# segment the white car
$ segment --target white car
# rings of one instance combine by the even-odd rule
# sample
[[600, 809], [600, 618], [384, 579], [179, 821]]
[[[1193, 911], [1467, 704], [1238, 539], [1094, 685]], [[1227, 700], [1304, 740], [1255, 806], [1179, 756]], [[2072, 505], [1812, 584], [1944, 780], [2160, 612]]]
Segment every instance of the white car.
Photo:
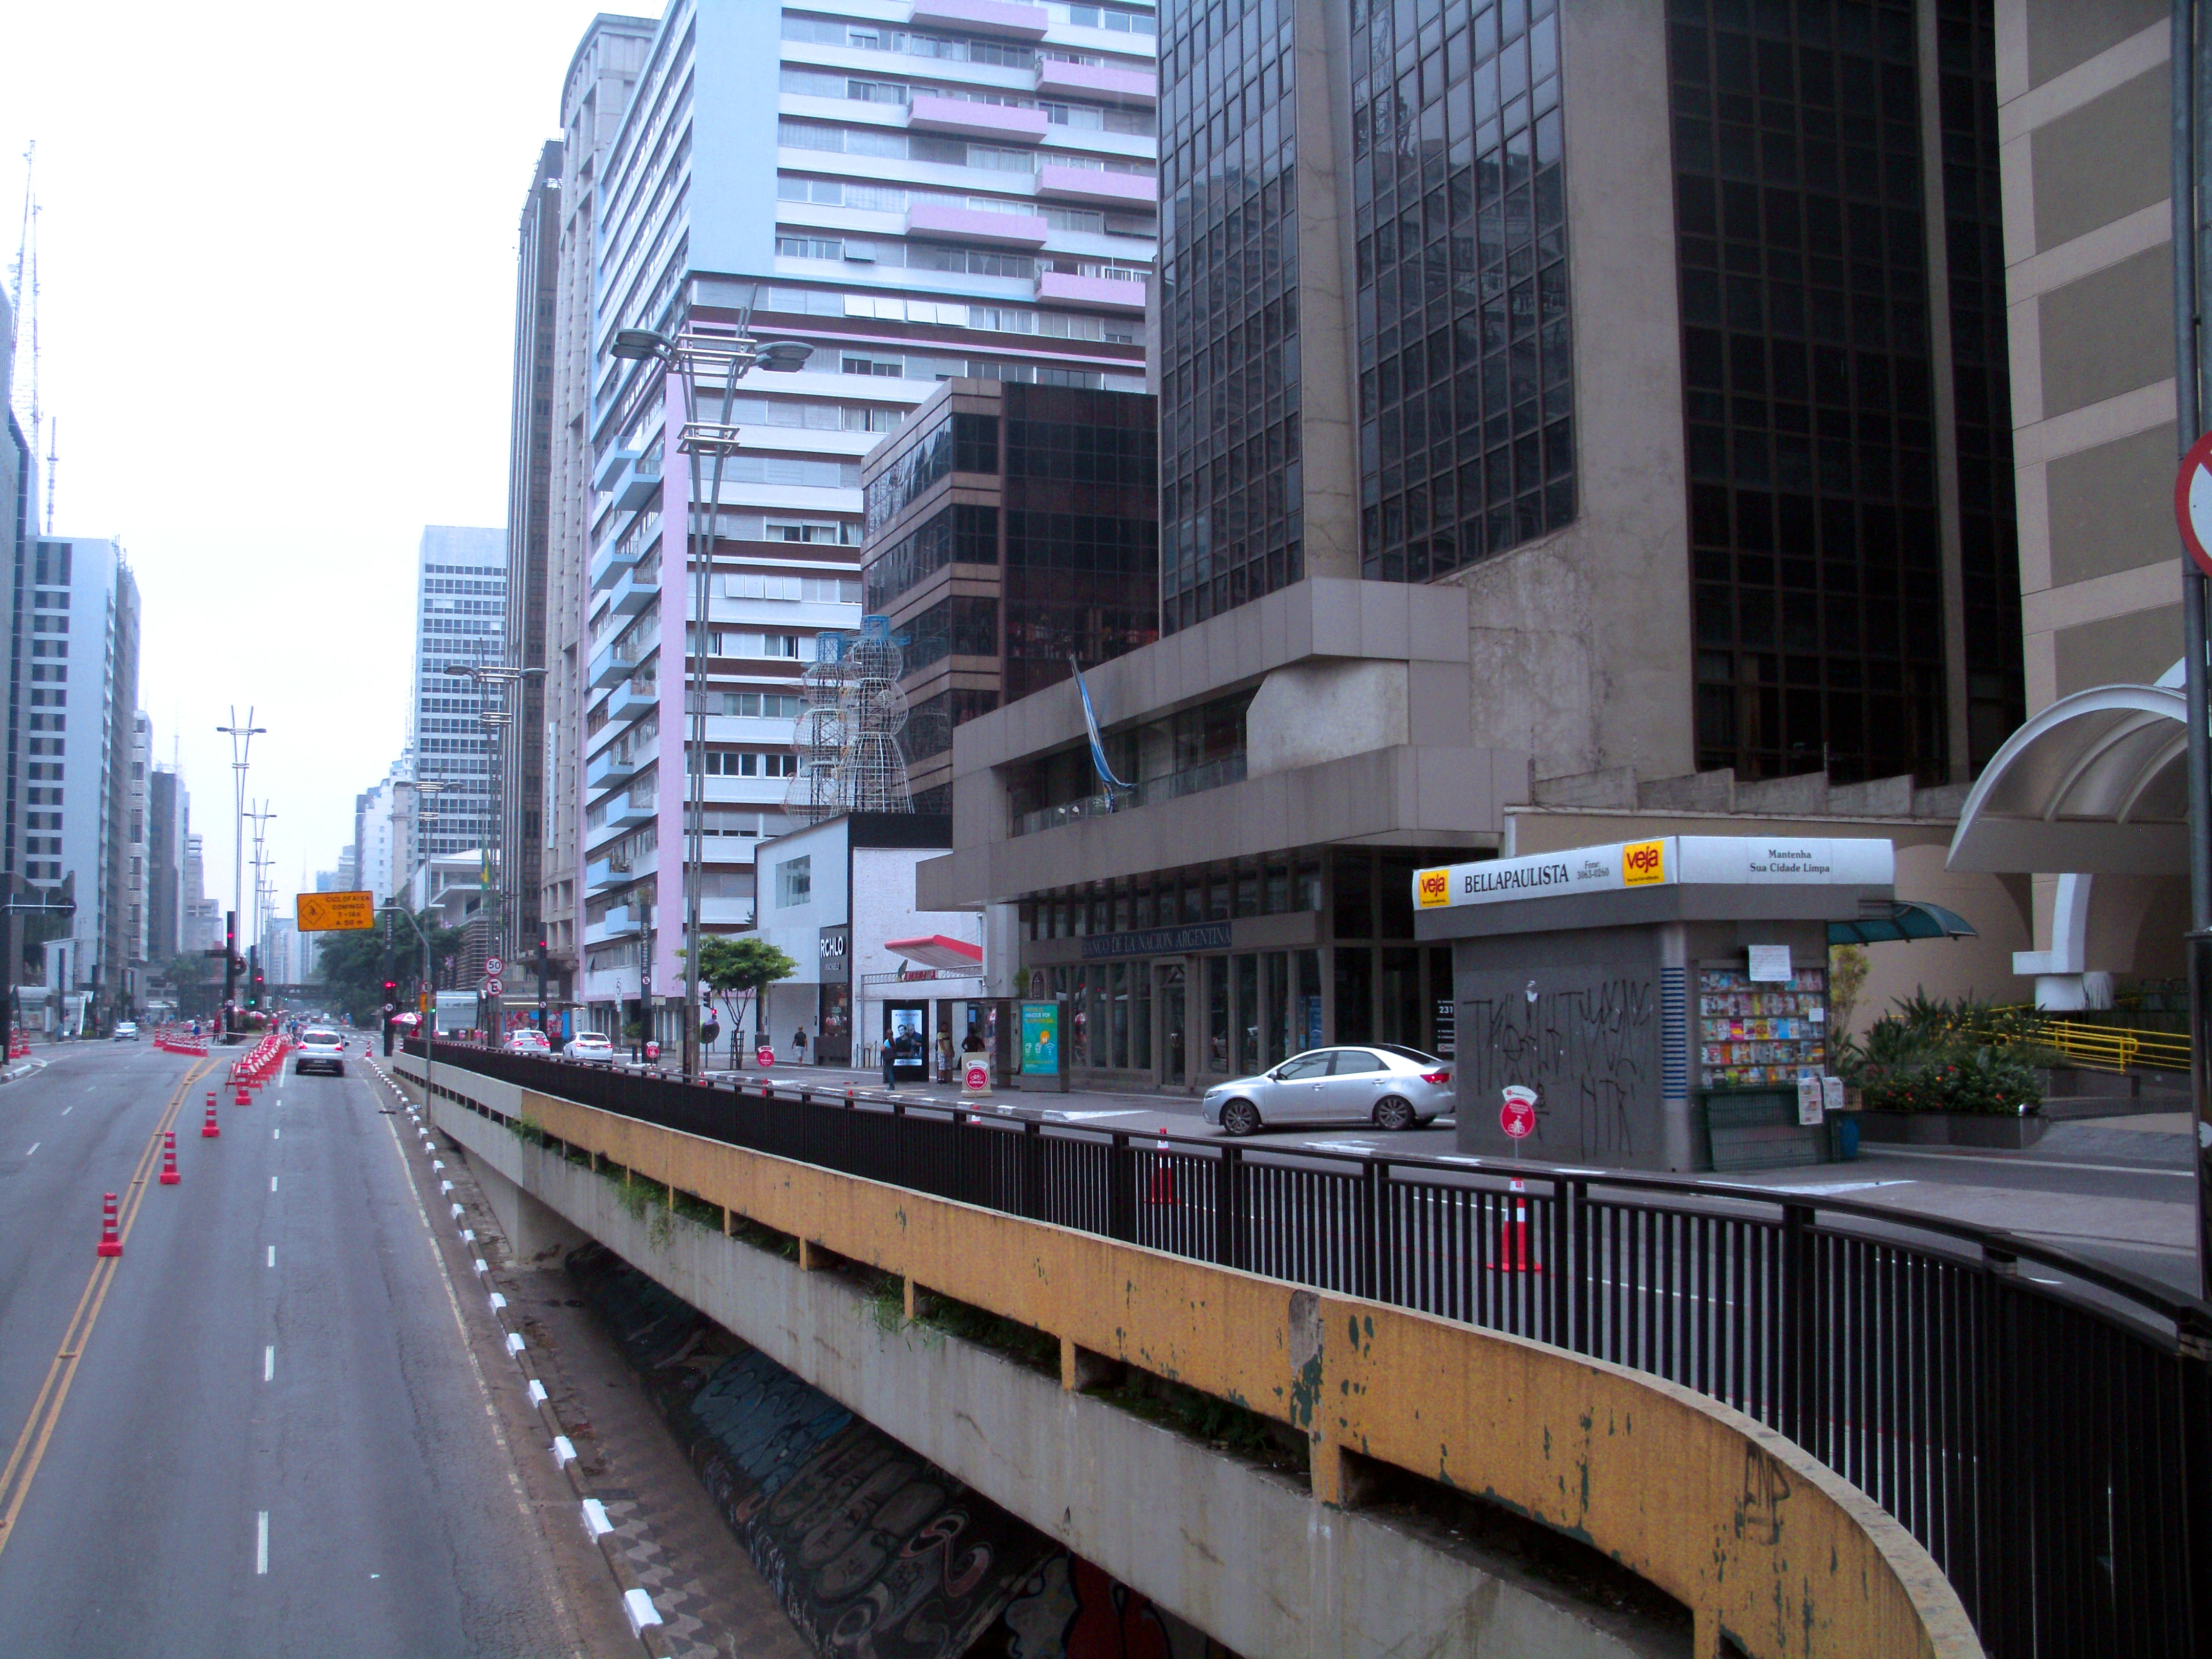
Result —
[[506, 1052], [512, 1053], [544, 1054], [550, 1052], [550, 1044], [543, 1031], [525, 1028], [512, 1032], [502, 1046]]
[[1401, 1045], [1378, 1043], [1312, 1050], [1290, 1058], [1266, 1073], [1209, 1088], [1200, 1105], [1203, 1118], [1231, 1135], [1247, 1135], [1264, 1127], [1301, 1122], [1370, 1123], [1389, 1131], [1413, 1128], [1455, 1109], [1451, 1062]]
[[112, 1032], [112, 1040], [119, 1042], [125, 1041], [136, 1042], [140, 1040], [139, 1028], [135, 1023], [128, 1021], [117, 1022]]
[[344, 1057], [346, 1050], [346, 1040], [337, 1031], [325, 1029], [309, 1029], [301, 1033], [296, 1054], [295, 1074], [305, 1075], [312, 1072], [322, 1072], [340, 1077], [345, 1074]]
[[595, 1032], [581, 1032], [569, 1041], [562, 1049], [563, 1055], [570, 1060], [611, 1065], [616, 1057], [611, 1041], [605, 1035]]

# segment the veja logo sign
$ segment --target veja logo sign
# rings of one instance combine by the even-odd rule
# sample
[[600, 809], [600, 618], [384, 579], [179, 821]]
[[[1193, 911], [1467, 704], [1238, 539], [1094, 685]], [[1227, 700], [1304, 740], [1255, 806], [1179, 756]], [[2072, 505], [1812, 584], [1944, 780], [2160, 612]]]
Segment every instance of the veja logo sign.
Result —
[[1421, 908], [1431, 908], [1448, 904], [1449, 901], [1449, 870], [1439, 868], [1418, 872], [1416, 881], [1417, 904]]
[[1628, 844], [1622, 848], [1623, 879], [1626, 885], [1650, 884], [1665, 880], [1663, 841], [1654, 841]]

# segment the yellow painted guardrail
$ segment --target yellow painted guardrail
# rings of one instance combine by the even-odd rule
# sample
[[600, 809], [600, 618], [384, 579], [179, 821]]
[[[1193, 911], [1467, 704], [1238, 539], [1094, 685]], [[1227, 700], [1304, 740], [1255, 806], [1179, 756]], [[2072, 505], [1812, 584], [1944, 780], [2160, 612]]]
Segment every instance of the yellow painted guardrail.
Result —
[[[1691, 1607], [1697, 1659], [1721, 1659], [1724, 1635], [1753, 1659], [1978, 1659], [1983, 1651], [1956, 1595], [1929, 1554], [1878, 1504], [1789, 1441], [1745, 1415], [1676, 1384], [1558, 1348], [1394, 1306], [1316, 1290], [757, 1152], [465, 1073], [441, 1074], [439, 1092], [502, 1122], [526, 1121], [562, 1154], [571, 1149], [714, 1206], [799, 1239], [802, 1269], [822, 1250], [857, 1262], [1058, 1337], [1064, 1386], [1075, 1388], [1084, 1353], [1104, 1355], [1292, 1425], [1310, 1437], [1312, 1497], [1326, 1504], [1356, 1503], [1356, 1461], [1365, 1457], [1476, 1493], [1590, 1543]], [[394, 1069], [422, 1097], [420, 1065], [403, 1059]]]

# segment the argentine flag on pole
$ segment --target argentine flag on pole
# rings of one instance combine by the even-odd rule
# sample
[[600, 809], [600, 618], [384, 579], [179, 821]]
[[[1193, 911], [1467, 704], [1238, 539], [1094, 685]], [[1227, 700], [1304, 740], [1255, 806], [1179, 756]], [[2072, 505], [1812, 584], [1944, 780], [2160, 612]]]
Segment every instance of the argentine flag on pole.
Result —
[[1090, 695], [1076, 658], [1071, 654], [1069, 660], [1081, 700], [1095, 769], [1101, 781], [1111, 788], [1131, 789], [1133, 786], [1118, 778], [1112, 770], [1103, 750], [1103, 740]]

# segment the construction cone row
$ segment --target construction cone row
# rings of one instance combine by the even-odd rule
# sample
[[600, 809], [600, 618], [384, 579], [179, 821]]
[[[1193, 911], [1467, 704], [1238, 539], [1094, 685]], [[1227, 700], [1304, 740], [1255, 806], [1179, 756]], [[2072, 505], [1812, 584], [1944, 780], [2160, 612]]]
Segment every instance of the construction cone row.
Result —
[[217, 1122], [216, 1094], [210, 1091], [206, 1103], [204, 1121], [201, 1133], [203, 1138], [218, 1138], [221, 1133]]
[[101, 1234], [95, 1255], [100, 1258], [118, 1257], [124, 1253], [118, 1230], [118, 1196], [109, 1192], [103, 1198]]
[[181, 1178], [178, 1169], [174, 1131], [167, 1130], [164, 1132], [164, 1158], [162, 1170], [159, 1178], [160, 1184], [169, 1185], [179, 1184]]

